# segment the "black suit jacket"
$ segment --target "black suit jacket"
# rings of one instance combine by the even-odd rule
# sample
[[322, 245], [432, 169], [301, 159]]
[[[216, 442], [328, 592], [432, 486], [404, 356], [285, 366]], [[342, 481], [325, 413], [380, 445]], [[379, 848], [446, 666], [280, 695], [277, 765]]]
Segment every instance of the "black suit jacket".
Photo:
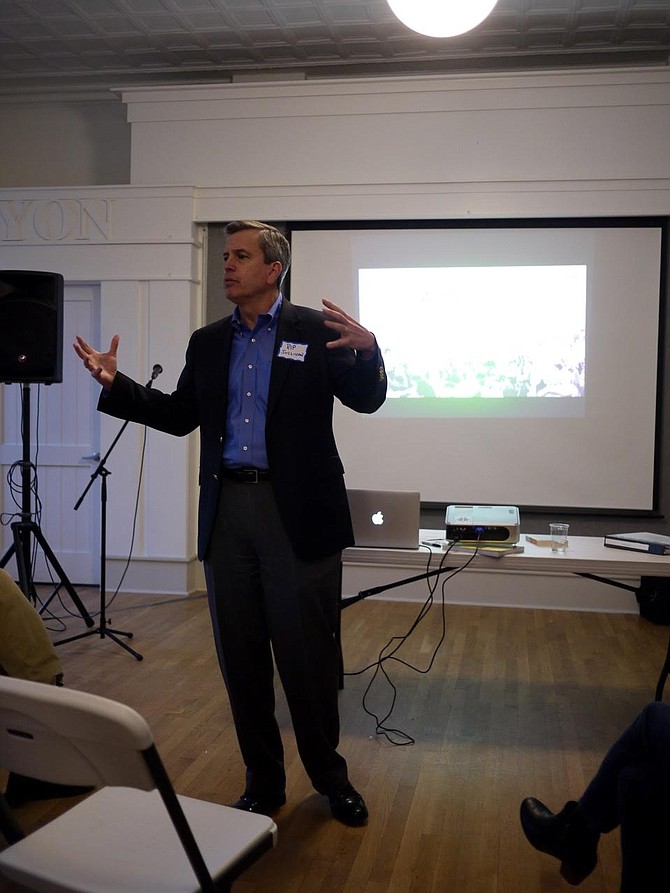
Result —
[[[380, 350], [372, 360], [362, 360], [348, 348], [326, 349], [326, 342], [339, 337], [324, 325], [324, 316], [320, 311], [293, 305], [284, 300], [280, 312], [270, 379], [265, 436], [272, 484], [282, 520], [296, 553], [304, 558], [328, 556], [354, 543], [343, 475], [344, 471], [331, 427], [334, 396], [357, 412], [372, 413], [382, 405], [386, 396], [386, 377]], [[206, 558], [219, 500], [221, 459], [226, 423], [228, 372], [233, 330], [230, 316], [193, 332], [186, 353], [186, 361], [175, 391], [169, 394], [142, 386], [118, 372], [111, 389], [102, 394], [97, 408], [108, 414], [147, 425], [170, 434], [185, 435], [199, 427], [201, 436], [198, 557]], [[304, 361], [279, 356], [282, 342], [307, 345]]]

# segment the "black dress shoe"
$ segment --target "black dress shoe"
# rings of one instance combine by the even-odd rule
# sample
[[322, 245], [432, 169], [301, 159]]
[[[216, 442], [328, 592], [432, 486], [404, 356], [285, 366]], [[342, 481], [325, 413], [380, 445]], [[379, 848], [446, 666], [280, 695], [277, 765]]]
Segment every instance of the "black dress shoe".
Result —
[[333, 817], [344, 824], [354, 827], [362, 826], [367, 823], [368, 815], [368, 811], [362, 796], [350, 785], [328, 797], [330, 809]]
[[235, 803], [231, 804], [233, 808], [257, 814], [266, 815], [270, 815], [275, 812], [286, 803], [286, 795], [284, 793], [272, 795], [257, 795], [243, 794]]
[[576, 801], [568, 801], [560, 813], [554, 814], [542, 803], [534, 798], [527, 798], [521, 804], [520, 817], [523, 830], [528, 840], [534, 848], [558, 859], [561, 863], [560, 873], [569, 884], [577, 886], [593, 871], [597, 863], [597, 848], [600, 835], [589, 827]]

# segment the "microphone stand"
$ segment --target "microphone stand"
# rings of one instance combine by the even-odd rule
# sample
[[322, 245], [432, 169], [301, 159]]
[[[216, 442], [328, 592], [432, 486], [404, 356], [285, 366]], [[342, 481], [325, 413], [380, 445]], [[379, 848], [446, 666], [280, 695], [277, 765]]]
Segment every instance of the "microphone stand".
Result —
[[[99, 611], [100, 621], [98, 627], [58, 641], [54, 645], [59, 645], [97, 634], [102, 639], [109, 638], [128, 652], [138, 661], [143, 660], [143, 656], [118, 637], [133, 638], [133, 633], [112, 628], [106, 615], [106, 539], [107, 505], [107, 478], [111, 473], [106, 467], [107, 460], [129, 424], [127, 419], [121, 427], [106, 453], [98, 464], [89, 481], [74, 507], [74, 511], [78, 510], [96, 478], [101, 477], [100, 501], [101, 505], [100, 545], [100, 607]], [[164, 369], [157, 363], [153, 368], [152, 375], [145, 387], [150, 389], [155, 379]]]

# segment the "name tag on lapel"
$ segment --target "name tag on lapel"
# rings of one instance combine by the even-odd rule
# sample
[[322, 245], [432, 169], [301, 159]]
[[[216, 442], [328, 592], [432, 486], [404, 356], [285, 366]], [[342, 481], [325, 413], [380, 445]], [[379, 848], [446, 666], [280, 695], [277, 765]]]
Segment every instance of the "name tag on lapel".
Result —
[[284, 341], [282, 341], [279, 348], [277, 357], [301, 362], [304, 362], [307, 352], [308, 344]]

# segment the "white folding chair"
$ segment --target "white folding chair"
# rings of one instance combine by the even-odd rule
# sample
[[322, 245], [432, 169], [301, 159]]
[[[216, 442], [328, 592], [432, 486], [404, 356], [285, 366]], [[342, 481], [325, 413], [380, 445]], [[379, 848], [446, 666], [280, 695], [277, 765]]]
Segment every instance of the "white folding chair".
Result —
[[25, 680], [0, 676], [0, 767], [45, 781], [69, 785], [93, 786], [97, 789], [50, 823], [17, 840], [22, 833], [6, 808], [0, 808], [0, 828], [10, 844], [0, 852], [0, 874], [37, 891], [48, 893], [211, 893], [229, 890], [234, 879], [276, 842], [276, 826], [271, 818], [176, 794], [161, 760], [148, 724], [137, 712], [124, 704], [91, 694]]

